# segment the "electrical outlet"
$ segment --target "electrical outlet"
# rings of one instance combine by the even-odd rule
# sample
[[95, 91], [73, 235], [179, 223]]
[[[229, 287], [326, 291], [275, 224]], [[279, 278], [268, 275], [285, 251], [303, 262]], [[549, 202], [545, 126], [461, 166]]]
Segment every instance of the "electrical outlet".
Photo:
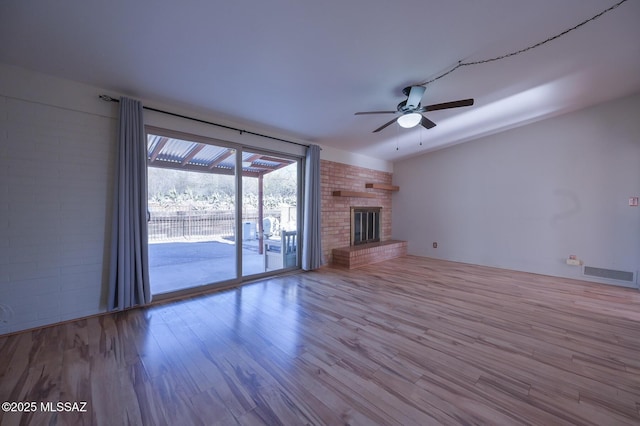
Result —
[[434, 249], [438, 247], [438, 243], [437, 242], [433, 242], [433, 247]]

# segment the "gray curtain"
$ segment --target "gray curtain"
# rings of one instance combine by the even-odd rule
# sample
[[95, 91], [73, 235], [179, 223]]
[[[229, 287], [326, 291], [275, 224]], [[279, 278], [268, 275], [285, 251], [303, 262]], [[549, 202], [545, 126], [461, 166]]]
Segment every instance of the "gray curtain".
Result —
[[108, 306], [109, 310], [120, 310], [149, 303], [151, 299], [149, 282], [147, 236], [147, 180], [146, 161], [147, 153], [143, 117], [143, 110], [141, 102], [123, 97], [120, 101], [119, 125], [116, 172], [114, 188], [110, 270], [109, 279], [109, 295]]
[[316, 145], [312, 145], [307, 148], [306, 156], [304, 212], [302, 248], [302, 269], [307, 270], [313, 270], [319, 268], [322, 264], [321, 229], [321, 199], [320, 176], [320, 147]]

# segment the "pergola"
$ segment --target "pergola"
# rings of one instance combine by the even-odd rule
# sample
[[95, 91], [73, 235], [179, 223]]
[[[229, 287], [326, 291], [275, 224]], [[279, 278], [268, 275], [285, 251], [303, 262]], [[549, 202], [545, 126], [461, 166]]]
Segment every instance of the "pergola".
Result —
[[[154, 135], [149, 135], [147, 143], [148, 166], [155, 167], [215, 174], [236, 175], [236, 162], [232, 155], [236, 152], [235, 148], [224, 147], [197, 142]], [[242, 152], [242, 177], [254, 177], [258, 179], [258, 224], [259, 254], [263, 253], [264, 236], [263, 231], [263, 177], [269, 173], [294, 163], [295, 160], [286, 159], [248, 152]]]

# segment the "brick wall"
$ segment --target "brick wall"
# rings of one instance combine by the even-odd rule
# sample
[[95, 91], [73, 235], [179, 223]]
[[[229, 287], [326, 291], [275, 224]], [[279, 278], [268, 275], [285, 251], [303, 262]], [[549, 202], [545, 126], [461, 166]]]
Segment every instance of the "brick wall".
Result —
[[[382, 206], [381, 241], [392, 239], [391, 217], [392, 207], [392, 191], [365, 188], [365, 183], [377, 183], [392, 184], [392, 173], [380, 171], [323, 160], [322, 159], [320, 171], [321, 177], [322, 203], [322, 237], [323, 261], [326, 265], [332, 261], [332, 249], [350, 245], [350, 206]], [[332, 191], [345, 190], [364, 192], [369, 192], [375, 194], [377, 198], [343, 197], [333, 196]]]

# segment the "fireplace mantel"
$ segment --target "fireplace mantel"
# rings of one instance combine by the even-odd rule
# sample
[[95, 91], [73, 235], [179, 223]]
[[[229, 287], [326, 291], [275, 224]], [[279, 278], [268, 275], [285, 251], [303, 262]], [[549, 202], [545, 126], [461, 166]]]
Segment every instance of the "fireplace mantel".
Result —
[[332, 195], [334, 196], [343, 197], [350, 197], [371, 198], [376, 198], [376, 194], [367, 192], [348, 191], [346, 190], [341, 190], [337, 191], [333, 191]]
[[366, 183], [365, 186], [366, 188], [379, 189], [390, 191], [395, 191], [393, 192], [399, 191], [399, 186], [387, 184], [379, 183]]

